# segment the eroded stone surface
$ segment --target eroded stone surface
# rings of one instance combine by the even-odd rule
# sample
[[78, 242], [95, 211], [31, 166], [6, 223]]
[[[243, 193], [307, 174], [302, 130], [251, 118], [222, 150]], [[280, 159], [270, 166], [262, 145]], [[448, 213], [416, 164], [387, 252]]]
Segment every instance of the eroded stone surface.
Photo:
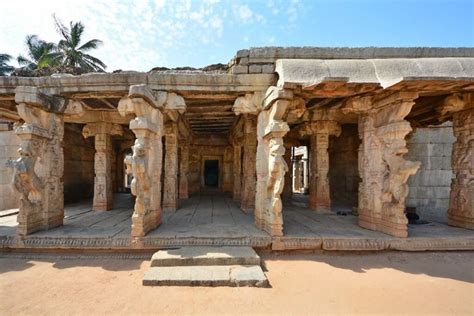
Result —
[[263, 272], [259, 266], [253, 266], [249, 267], [243, 266], [180, 266], [178, 267], [152, 267], [146, 272], [143, 281], [143, 285], [152, 286], [221, 286], [240, 287], [244, 286], [263, 287], [268, 286], [268, 282]]

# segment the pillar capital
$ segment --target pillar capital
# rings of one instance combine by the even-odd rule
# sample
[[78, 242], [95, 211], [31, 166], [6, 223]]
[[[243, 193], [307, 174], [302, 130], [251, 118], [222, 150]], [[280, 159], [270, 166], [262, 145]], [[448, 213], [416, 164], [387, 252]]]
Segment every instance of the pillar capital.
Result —
[[251, 114], [255, 115], [259, 113], [262, 108], [262, 101], [263, 97], [262, 93], [258, 92], [248, 93], [243, 96], [237, 98], [234, 102], [233, 108], [232, 109], [236, 115], [247, 114]]

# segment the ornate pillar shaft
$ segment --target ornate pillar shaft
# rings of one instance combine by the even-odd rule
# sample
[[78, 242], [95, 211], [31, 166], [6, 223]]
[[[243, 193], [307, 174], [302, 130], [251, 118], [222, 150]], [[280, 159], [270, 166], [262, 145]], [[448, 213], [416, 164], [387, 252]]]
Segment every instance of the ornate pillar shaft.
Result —
[[166, 124], [165, 145], [165, 165], [164, 172], [165, 170], [164, 185], [163, 206], [164, 210], [171, 211], [176, 211], [178, 204], [178, 127], [177, 122], [171, 121]]
[[92, 209], [96, 211], [106, 211], [112, 209], [113, 205], [113, 193], [112, 170], [112, 135], [122, 135], [123, 131], [120, 125], [102, 122], [103, 123], [88, 123], [83, 129], [83, 136], [86, 138], [91, 136], [95, 136], [95, 146], [94, 167], [95, 171], [93, 204]]
[[157, 227], [161, 222], [161, 181], [162, 157], [163, 114], [161, 113], [162, 106], [147, 87], [143, 85], [131, 86], [129, 96], [125, 97], [120, 100], [118, 109], [121, 115], [133, 114], [137, 117], [130, 122], [130, 128], [136, 136], [135, 142], [132, 147], [133, 153], [132, 157], [127, 157], [125, 161], [127, 174], [133, 175], [131, 186], [132, 194], [136, 196], [134, 211], [132, 218], [132, 226], [131, 233], [132, 237], [140, 237], [145, 236], [147, 232]]
[[455, 176], [452, 180], [450, 198], [450, 203], [448, 213], [448, 224], [454, 226], [471, 229], [474, 229], [474, 136], [474, 108], [471, 103], [471, 107], [466, 110], [453, 113], [453, 131], [457, 141], [453, 144], [452, 155], [452, 168]]
[[188, 199], [189, 195], [188, 194], [188, 181], [189, 159], [189, 147], [188, 145], [184, 145], [182, 146], [181, 147], [180, 171], [179, 184], [179, 198], [182, 199]]
[[284, 160], [288, 167], [288, 172], [285, 173], [285, 177], [284, 188], [282, 193], [282, 197], [286, 199], [291, 199], [293, 191], [292, 187], [293, 167], [292, 159], [291, 154], [291, 146], [285, 146], [285, 151]]
[[259, 114], [258, 123], [258, 142], [257, 165], [257, 192], [255, 212], [255, 222], [258, 227], [266, 231], [272, 236], [283, 236], [283, 221], [281, 193], [283, 192], [285, 179], [285, 175], [288, 171], [288, 167], [284, 159], [285, 149], [283, 142], [283, 138], [289, 130], [288, 124], [282, 120], [282, 116], [286, 109], [289, 105], [289, 101], [283, 100], [278, 100], [271, 106], [276, 108], [263, 111]]
[[[297, 159], [294, 164], [294, 180], [293, 178], [294, 184], [294, 190], [299, 193], [300, 193], [301, 189], [301, 160], [297, 158], [295, 159]], [[298, 155], [297, 157], [299, 157]]]
[[328, 134], [322, 133], [310, 136], [310, 174], [309, 197], [309, 207], [313, 210], [320, 212], [330, 212], [331, 206], [330, 193], [328, 177], [329, 165], [328, 144], [329, 138]]
[[398, 93], [374, 102], [372, 109], [359, 117], [359, 133], [362, 141], [359, 151], [359, 171], [362, 181], [359, 187], [359, 225], [365, 228], [376, 230], [398, 237], [408, 237], [407, 225], [408, 221], [405, 215], [405, 202], [409, 189], [407, 183], [409, 176], [415, 174], [420, 166], [420, 162], [414, 162], [403, 159], [403, 155], [407, 153], [405, 137], [410, 133], [412, 129], [409, 122], [404, 119], [410, 112], [417, 94], [413, 93]]
[[58, 98], [45, 95], [39, 92], [37, 88], [29, 87], [17, 87], [15, 97], [19, 114], [25, 123], [15, 128], [15, 132], [20, 139], [19, 158], [9, 163], [14, 168], [13, 185], [14, 189], [20, 193], [20, 201], [17, 234], [24, 236], [37, 231], [62, 225], [64, 216], [63, 172], [64, 166], [63, 147], [64, 125], [63, 116], [59, 113], [64, 104], [64, 100]]
[[242, 147], [238, 145], [234, 145], [233, 148], [233, 176], [234, 174], [233, 183], [233, 200], [235, 201], [239, 201], [241, 197], [241, 177], [242, 173], [241, 166], [241, 155]]
[[310, 137], [310, 164], [309, 205], [310, 208], [318, 212], [330, 212], [331, 208], [331, 203], [329, 181], [328, 177], [329, 167], [329, 155], [328, 151], [329, 143], [329, 136], [334, 135], [339, 136], [341, 132], [340, 126], [334, 121], [318, 121], [311, 123], [311, 128], [312, 134]]
[[243, 161], [243, 174], [241, 196], [241, 209], [246, 212], [250, 212], [254, 210], [255, 206], [256, 171], [256, 150], [257, 142], [256, 127], [257, 123], [256, 116], [254, 115], [245, 114], [244, 137], [244, 141], [243, 148], [244, 152]]
[[94, 187], [93, 210], [104, 211], [112, 209], [113, 203], [113, 193], [112, 186], [111, 167], [112, 163], [111, 159], [112, 143], [112, 139], [110, 135], [106, 134], [98, 134], [95, 138], [95, 148], [96, 152], [94, 158], [94, 166], [95, 172]]

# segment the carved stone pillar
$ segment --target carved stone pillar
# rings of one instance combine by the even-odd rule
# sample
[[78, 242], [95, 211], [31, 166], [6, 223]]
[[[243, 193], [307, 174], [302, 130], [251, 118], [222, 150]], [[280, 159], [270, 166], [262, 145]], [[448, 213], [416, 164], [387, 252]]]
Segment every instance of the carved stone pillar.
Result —
[[452, 116], [453, 124], [453, 131], [457, 141], [453, 144], [452, 155], [452, 167], [454, 174], [451, 185], [450, 202], [448, 213], [448, 224], [454, 226], [470, 229], [474, 229], [474, 131], [474, 94], [468, 94], [463, 97], [456, 95], [450, 96], [445, 100], [444, 109], [445, 112], [454, 112]]
[[232, 174], [233, 166], [233, 147], [228, 145], [225, 149], [223, 157], [222, 180], [223, 178], [222, 183], [223, 183], [222, 188], [223, 192], [232, 192], [233, 181], [233, 172]]
[[178, 124], [174, 121], [169, 121], [166, 125], [165, 130], [166, 134], [165, 135], [165, 166], [164, 170], [165, 174], [164, 180], [164, 184], [163, 207], [165, 211], [176, 211], [178, 204]]
[[181, 146], [180, 165], [179, 190], [179, 198], [182, 199], [188, 199], [189, 195], [188, 194], [188, 181], [189, 159], [189, 147], [186, 143]]
[[163, 106], [147, 87], [143, 85], [131, 86], [129, 96], [125, 97], [120, 100], [118, 109], [121, 115], [133, 114], [137, 117], [130, 122], [130, 128], [134, 133], [136, 137], [135, 143], [132, 147], [133, 155], [125, 160], [126, 168], [127, 173], [133, 175], [133, 179], [131, 185], [132, 194], [136, 196], [134, 211], [132, 218], [132, 229], [131, 233], [132, 237], [140, 237], [145, 235], [149, 231], [157, 227], [161, 222], [161, 186], [162, 152], [163, 118], [162, 112]]
[[256, 156], [257, 136], [256, 132], [257, 122], [255, 115], [245, 114], [244, 119], [244, 135], [243, 148], [244, 152], [243, 159], [243, 174], [241, 196], [241, 209], [245, 212], [250, 212], [254, 210], [255, 206], [256, 171]]
[[285, 175], [288, 171], [288, 167], [284, 159], [285, 149], [283, 142], [283, 138], [289, 130], [288, 124], [282, 120], [288, 106], [290, 102], [285, 100], [278, 100], [273, 103], [272, 108], [267, 111], [263, 111], [259, 114], [258, 123], [258, 142], [257, 165], [257, 192], [255, 212], [255, 220], [257, 227], [261, 228], [273, 236], [283, 236], [283, 222], [281, 194], [284, 187]]
[[113, 205], [113, 194], [112, 171], [112, 135], [122, 135], [123, 131], [121, 125], [109, 123], [101, 122], [99, 123], [88, 123], [83, 129], [83, 136], [86, 138], [93, 136], [95, 137], [95, 146], [94, 167], [95, 171], [93, 204], [92, 209], [96, 211], [106, 211], [112, 209]]
[[359, 151], [359, 171], [362, 181], [359, 186], [359, 225], [367, 229], [376, 230], [398, 237], [407, 237], [407, 219], [405, 215], [405, 201], [409, 189], [407, 183], [409, 176], [415, 174], [420, 166], [420, 162], [414, 162], [403, 159], [403, 155], [407, 153], [405, 137], [410, 133], [412, 129], [409, 122], [403, 119], [409, 114], [414, 103], [413, 100], [418, 97], [416, 93], [397, 93], [383, 99], [374, 101], [367, 99], [355, 99], [349, 107], [360, 107], [365, 109], [359, 118], [359, 135], [362, 140]]
[[318, 212], [330, 212], [331, 208], [331, 203], [329, 181], [328, 177], [329, 167], [329, 155], [328, 151], [329, 141], [329, 137], [333, 135], [339, 136], [341, 132], [340, 126], [334, 121], [319, 121], [311, 123], [312, 134], [310, 137], [310, 168], [309, 201], [309, 208]]
[[15, 133], [20, 139], [19, 153], [21, 157], [9, 163], [14, 168], [13, 185], [14, 189], [20, 193], [20, 201], [17, 234], [24, 236], [37, 231], [62, 225], [64, 216], [63, 171], [64, 165], [63, 148], [64, 124], [62, 113], [64, 109], [64, 100], [58, 98], [45, 95], [39, 92], [37, 88], [18, 86], [15, 91], [18, 113], [25, 123], [20, 126], [16, 126]]
[[293, 167], [292, 159], [291, 154], [291, 146], [285, 146], [285, 151], [284, 160], [288, 167], [288, 172], [285, 173], [285, 177], [284, 186], [282, 194], [282, 197], [286, 199], [291, 199], [293, 191], [292, 187]]
[[233, 200], [235, 201], [239, 201], [241, 196], [241, 176], [242, 172], [241, 167], [241, 153], [242, 147], [234, 144], [233, 147], [233, 177], [234, 175], [233, 182]]
[[298, 158], [301, 156], [296, 156], [294, 166], [294, 180], [293, 178], [294, 184], [294, 190], [299, 193], [300, 193], [301, 189], [301, 180], [302, 182], [301, 175], [301, 160]]

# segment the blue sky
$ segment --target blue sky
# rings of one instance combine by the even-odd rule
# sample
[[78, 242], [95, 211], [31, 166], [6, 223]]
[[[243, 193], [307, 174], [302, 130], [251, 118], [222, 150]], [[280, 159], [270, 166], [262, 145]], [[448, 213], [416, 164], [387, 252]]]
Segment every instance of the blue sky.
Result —
[[99, 0], [56, 0], [26, 1], [16, 0], [2, 3], [0, 34], [0, 53], [8, 53], [14, 56], [24, 52], [24, 38], [26, 34], [37, 34], [49, 41], [58, 41], [58, 36], [54, 29], [52, 16], [53, 12], [65, 22], [81, 20], [86, 26], [85, 39], [98, 38], [104, 41], [104, 45], [94, 53], [107, 64], [109, 72], [115, 69], [147, 71], [156, 66], [174, 67], [179, 66], [190, 66], [199, 67], [218, 62], [226, 63], [238, 49], [263, 46], [474, 46], [474, 0], [345, 0], [256, 0], [252, 1], [210, 0], [147, 0], [121, 1]]

